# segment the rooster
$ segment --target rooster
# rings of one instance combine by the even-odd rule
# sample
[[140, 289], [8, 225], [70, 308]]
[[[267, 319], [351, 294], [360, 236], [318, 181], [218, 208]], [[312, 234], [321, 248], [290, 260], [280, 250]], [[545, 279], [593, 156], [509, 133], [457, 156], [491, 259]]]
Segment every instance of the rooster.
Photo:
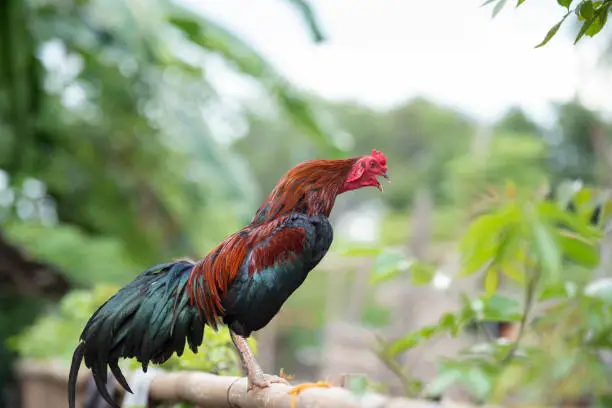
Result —
[[250, 224], [228, 237], [198, 262], [183, 260], [157, 265], [145, 270], [103, 304], [86, 323], [74, 352], [69, 377], [68, 392], [69, 408], [75, 408], [75, 385], [81, 363], [90, 368], [98, 391], [111, 406], [118, 408], [105, 387], [108, 367], [125, 391], [132, 392], [118, 364], [119, 358], [137, 358], [145, 372], [149, 363], [160, 364], [169, 359], [174, 352], [181, 357], [186, 343], [195, 354], [203, 340], [204, 326], [217, 330], [220, 323], [228, 326], [232, 340], [247, 372], [249, 390], [268, 387], [272, 383], [287, 383], [284, 378], [264, 374], [246, 340], [251, 334], [267, 325], [288, 298], [303, 282], [309, 273], [325, 256], [333, 240], [333, 230], [328, 218], [339, 194], [371, 185], [383, 191], [378, 176], [388, 179], [385, 154], [373, 149], [371, 155], [337, 160], [311, 160], [300, 163], [285, 173], [255, 214]]

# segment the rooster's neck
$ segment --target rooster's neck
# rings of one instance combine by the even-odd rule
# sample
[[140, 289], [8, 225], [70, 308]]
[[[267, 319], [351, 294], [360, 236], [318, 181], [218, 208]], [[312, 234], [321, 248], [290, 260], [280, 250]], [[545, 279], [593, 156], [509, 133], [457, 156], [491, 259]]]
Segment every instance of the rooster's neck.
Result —
[[335, 203], [336, 196], [341, 192], [349, 171], [357, 158], [339, 160], [314, 160], [301, 163], [290, 170], [281, 178], [273, 190], [262, 204], [251, 222], [257, 223], [263, 223], [275, 218], [297, 212], [301, 212], [311, 216], [320, 214], [329, 217]]

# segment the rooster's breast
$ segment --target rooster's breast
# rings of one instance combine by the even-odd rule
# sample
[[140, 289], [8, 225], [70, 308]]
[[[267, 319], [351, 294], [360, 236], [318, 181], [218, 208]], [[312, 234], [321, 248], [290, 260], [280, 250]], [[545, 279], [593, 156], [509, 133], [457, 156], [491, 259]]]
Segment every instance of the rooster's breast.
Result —
[[[249, 258], [251, 254], [247, 256], [224, 300], [225, 313], [224, 321], [235, 333], [247, 337], [254, 331], [261, 329], [277, 314], [281, 307], [291, 294], [301, 285], [309, 273], [321, 260], [327, 252], [333, 240], [333, 231], [328, 219], [322, 215], [311, 216], [301, 213], [296, 213], [287, 218], [275, 233], [282, 237], [284, 231], [294, 231], [299, 230], [303, 235], [302, 249], [295, 251], [291, 250], [270, 248], [274, 260], [271, 265], [256, 271], [250, 277], [248, 272]], [[293, 245], [280, 245], [281, 248], [291, 248]]]

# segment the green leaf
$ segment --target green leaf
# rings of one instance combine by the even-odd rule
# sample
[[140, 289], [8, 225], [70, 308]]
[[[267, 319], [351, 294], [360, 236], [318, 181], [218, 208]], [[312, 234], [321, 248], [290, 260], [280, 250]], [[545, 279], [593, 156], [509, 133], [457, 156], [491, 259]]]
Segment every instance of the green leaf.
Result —
[[606, 200], [602, 205], [602, 212], [600, 218], [600, 226], [603, 225], [604, 221], [609, 218], [612, 214], [612, 200]]
[[447, 388], [453, 384], [461, 380], [463, 373], [459, 370], [453, 367], [446, 369], [442, 368], [442, 372], [430, 383], [426, 386], [425, 391], [425, 395], [433, 396], [437, 396], [442, 395]]
[[487, 272], [485, 276], [485, 291], [487, 295], [492, 295], [497, 291], [499, 284], [499, 274], [497, 268], [490, 268]]
[[594, 9], [593, 4], [591, 0], [583, 0], [579, 5], [577, 9], [577, 14], [581, 17], [586, 20], [592, 20], [594, 17]]
[[521, 310], [519, 302], [516, 300], [506, 296], [498, 294], [482, 299], [483, 305], [483, 318], [487, 321], [503, 321], [507, 322], [518, 321], [521, 319]]
[[594, 268], [598, 265], [600, 260], [599, 253], [599, 247], [576, 237], [568, 236], [567, 234], [561, 233], [558, 237], [561, 249], [564, 255], [571, 259], [573, 261], [580, 265], [590, 269]]
[[502, 263], [510, 261], [514, 261], [521, 257], [523, 252], [521, 243], [525, 242], [517, 225], [512, 225], [507, 228], [503, 234], [495, 259], [496, 263]]
[[480, 270], [495, 259], [499, 249], [501, 236], [507, 226], [515, 221], [515, 211], [510, 208], [495, 214], [484, 215], [475, 220], [469, 227], [460, 245], [463, 259], [462, 269], [458, 276], [468, 276]]
[[492, 12], [492, 16], [493, 18], [496, 17], [503, 8], [505, 5], [507, 0], [499, 0], [497, 4], [494, 7]]
[[587, 20], [586, 22], [585, 20], [574, 42], [574, 45], [581, 39], [593, 23], [593, 20]]
[[367, 390], [368, 385], [367, 378], [363, 375], [348, 375], [348, 383], [345, 387], [354, 394], [360, 396], [364, 394]]
[[464, 263], [458, 277], [465, 277], [473, 274], [479, 271], [484, 268], [484, 273], [491, 266], [496, 253], [495, 248], [496, 247], [491, 246], [487, 247], [483, 247], [480, 252], [476, 252], [468, 259]]
[[572, 0], [557, 0], [558, 4], [568, 9], [569, 11], [569, 8], [572, 2]]
[[388, 280], [395, 276], [401, 269], [407, 269], [410, 265], [404, 254], [396, 251], [387, 250], [383, 250], [375, 260], [372, 270], [370, 281], [372, 283], [377, 283]]
[[307, 1], [303, 0], [288, 0], [298, 11], [304, 20], [310, 31], [314, 41], [318, 43], [323, 42], [325, 38], [320, 28], [311, 5]]
[[576, 232], [586, 238], [598, 238], [602, 236], [601, 232], [598, 228], [591, 226], [588, 217], [580, 217], [578, 214], [560, 209], [557, 205], [549, 202], [541, 202], [538, 207], [538, 211], [542, 217], [546, 219], [551, 224], [560, 224]]
[[559, 207], [565, 209], [567, 208], [569, 204], [573, 199], [576, 194], [581, 190], [583, 186], [580, 181], [572, 180], [564, 180], [556, 187], [556, 201]]
[[525, 0], [518, 0], [517, 3], [516, 7], [518, 7], [522, 4], [523, 4]]
[[474, 366], [473, 368], [469, 369], [465, 376], [462, 377], [462, 381], [471, 392], [474, 397], [478, 400], [485, 400], [491, 392], [492, 388], [493, 379], [479, 368]]
[[555, 35], [565, 20], [567, 16], [566, 14], [557, 24], [550, 28], [542, 42], [538, 44], [535, 48], [539, 48], [547, 44]]
[[542, 266], [544, 271], [548, 272], [549, 276], [554, 279], [558, 278], [562, 262], [562, 257], [554, 235], [548, 227], [538, 219], [535, 216], [531, 223], [532, 232], [535, 246], [536, 255]]
[[576, 356], [575, 354], [572, 354], [561, 357], [555, 361], [552, 371], [552, 378], [560, 380], [565, 378], [571, 373], [577, 362]]
[[504, 262], [500, 264], [500, 268], [505, 275], [516, 283], [523, 284], [525, 283], [525, 274], [523, 270], [522, 271], [522, 266], [517, 266], [515, 262]]
[[488, 5], [494, 2], [498, 1], [500, 0], [487, 0], [483, 3], [482, 3], [480, 7], [483, 7]]
[[436, 269], [432, 266], [423, 262], [413, 262], [410, 267], [411, 284], [417, 286], [429, 284], [432, 280], [435, 275]]
[[458, 319], [457, 318], [454, 314], [450, 313], [445, 313], [438, 321], [438, 325], [440, 329], [451, 331], [454, 330], [454, 329], [457, 324]]
[[538, 301], [544, 301], [554, 299], [567, 298], [568, 296], [567, 289], [565, 283], [561, 282], [552, 282], [544, 284], [541, 288], [541, 291], [538, 297]]
[[[599, 19], [595, 19], [592, 24], [588, 27], [585, 33], [587, 36], [592, 37], [600, 32], [603, 28], [605, 24], [605, 21], [600, 21]], [[604, 14], [605, 17], [608, 14]]]
[[601, 31], [607, 22], [608, 14], [608, 6], [604, 6], [599, 10], [597, 10], [593, 23], [586, 31], [586, 35], [592, 37]]
[[578, 214], [585, 215], [590, 213], [592, 209], [592, 204], [594, 197], [594, 193], [592, 189], [586, 188], [582, 188], [573, 195], [572, 201], [575, 205], [577, 209]]
[[416, 331], [412, 332], [405, 336], [397, 340], [391, 344], [387, 351], [391, 356], [395, 356], [418, 345], [422, 344], [428, 340], [438, 332], [439, 330], [438, 326], [434, 325], [429, 325], [431, 326], [426, 326]]

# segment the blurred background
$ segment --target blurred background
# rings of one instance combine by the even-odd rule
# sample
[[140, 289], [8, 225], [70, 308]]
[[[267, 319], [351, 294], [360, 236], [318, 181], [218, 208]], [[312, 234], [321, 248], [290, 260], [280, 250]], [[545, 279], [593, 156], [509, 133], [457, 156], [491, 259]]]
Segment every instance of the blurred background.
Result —
[[[393, 375], [368, 347], [375, 335], [396, 336], [435, 320], [457, 302], [459, 290], [470, 290], [471, 280], [450, 284], [458, 263], [455, 246], [483, 192], [510, 179], [526, 190], [571, 177], [602, 185], [610, 185], [612, 129], [612, 33], [608, 29], [573, 46], [576, 25], [566, 24], [546, 47], [533, 48], [564, 12], [553, 1], [532, 3], [518, 9], [509, 8], [494, 19], [479, 1], [383, 1], [311, 0], [309, 9], [302, 0], [26, 0], [1, 0], [0, 5], [0, 329], [0, 386], [4, 408], [20, 404], [14, 363], [24, 359], [54, 360], [67, 364], [87, 314], [116, 288], [150, 265], [185, 256], [199, 258], [223, 238], [248, 222], [265, 196], [287, 169], [304, 159], [360, 156], [375, 148], [386, 153], [392, 182], [381, 195], [375, 188], [341, 196], [332, 215], [336, 238], [330, 254], [293, 296], [270, 325], [256, 335], [261, 363], [267, 371], [280, 369], [306, 380], [360, 371], [394, 391]], [[395, 281], [374, 284], [372, 276], [386, 267], [367, 255], [371, 247], [399, 248], [438, 267], [432, 285], [416, 287]], [[434, 375], [436, 357], [453, 352], [476, 335], [466, 333], [463, 339], [433, 343], [428, 353], [405, 356], [424, 381]], [[57, 302], [68, 294], [75, 296], [58, 311]], [[17, 336], [44, 316], [36, 331]], [[345, 254], [362, 250], [363, 258]]]

